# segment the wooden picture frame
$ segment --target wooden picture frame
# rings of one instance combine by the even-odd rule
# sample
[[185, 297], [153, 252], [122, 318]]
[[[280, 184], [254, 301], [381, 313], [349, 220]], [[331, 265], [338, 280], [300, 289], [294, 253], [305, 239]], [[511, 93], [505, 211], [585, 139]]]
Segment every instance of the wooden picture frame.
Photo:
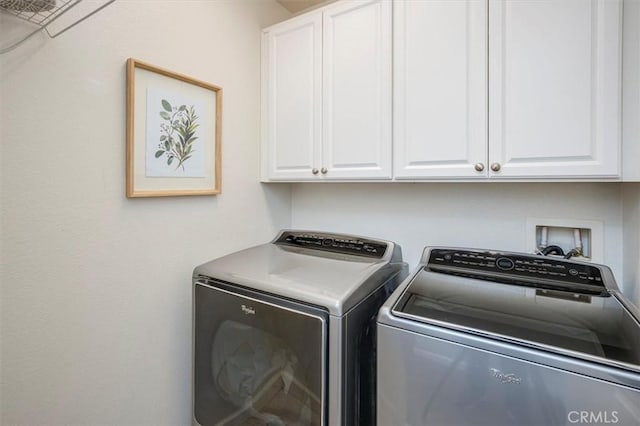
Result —
[[221, 193], [221, 138], [222, 116], [222, 88], [130, 58], [127, 61], [127, 135], [126, 164], [126, 197], [151, 197], [197, 195], [213, 195]]

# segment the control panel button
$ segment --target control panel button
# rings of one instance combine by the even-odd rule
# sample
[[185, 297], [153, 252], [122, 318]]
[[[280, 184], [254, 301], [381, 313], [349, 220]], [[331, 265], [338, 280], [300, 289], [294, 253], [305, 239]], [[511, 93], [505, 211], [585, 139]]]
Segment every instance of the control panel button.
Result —
[[514, 264], [513, 260], [510, 259], [505, 257], [502, 257], [497, 259], [496, 263], [499, 269], [506, 270], [510, 270], [514, 268]]
[[532, 287], [549, 288], [594, 294], [601, 293], [604, 287], [604, 280], [598, 267], [576, 262], [523, 253], [502, 253], [489, 251], [448, 249], [433, 249], [426, 267], [437, 272], [447, 273], [474, 278], [487, 279], [508, 284], [514, 284]]
[[387, 248], [387, 244], [373, 240], [363, 240], [344, 237], [337, 235], [311, 234], [292, 232], [282, 234], [275, 243], [288, 245], [323, 251], [379, 258], [383, 257]]

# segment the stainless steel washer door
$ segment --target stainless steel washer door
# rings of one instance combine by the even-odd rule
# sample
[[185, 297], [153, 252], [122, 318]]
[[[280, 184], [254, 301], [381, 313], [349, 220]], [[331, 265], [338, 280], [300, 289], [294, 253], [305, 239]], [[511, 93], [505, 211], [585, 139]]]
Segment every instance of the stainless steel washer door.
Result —
[[203, 425], [251, 425], [258, 424], [281, 425], [291, 424], [312, 426], [325, 424], [327, 314], [321, 310], [237, 287], [224, 283], [212, 281], [205, 283], [196, 283], [194, 289], [195, 330], [194, 391], [194, 416], [197, 423]]

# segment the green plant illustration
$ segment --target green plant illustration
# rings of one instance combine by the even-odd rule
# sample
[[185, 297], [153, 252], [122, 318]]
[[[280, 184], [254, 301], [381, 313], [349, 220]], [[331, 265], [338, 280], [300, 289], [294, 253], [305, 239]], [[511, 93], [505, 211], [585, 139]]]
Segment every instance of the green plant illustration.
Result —
[[166, 99], [161, 100], [162, 109], [159, 114], [165, 122], [160, 124], [160, 141], [158, 149], [155, 153], [155, 158], [158, 159], [163, 156], [166, 156], [167, 165], [171, 166], [174, 161], [177, 162], [176, 169], [182, 168], [183, 172], [185, 170], [184, 163], [193, 155], [193, 143], [199, 138], [195, 136], [196, 129], [200, 126], [197, 121], [199, 117], [197, 116], [193, 105], [189, 107], [182, 105], [178, 107], [172, 105]]

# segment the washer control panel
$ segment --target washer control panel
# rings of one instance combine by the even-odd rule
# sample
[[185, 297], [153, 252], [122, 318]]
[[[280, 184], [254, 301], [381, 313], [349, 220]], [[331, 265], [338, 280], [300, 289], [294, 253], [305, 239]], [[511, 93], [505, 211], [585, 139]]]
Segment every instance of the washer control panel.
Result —
[[527, 285], [544, 288], [561, 288], [565, 290], [585, 291], [592, 294], [601, 293], [605, 287], [600, 269], [594, 266], [567, 260], [560, 260], [545, 256], [465, 249], [449, 249], [433, 248], [430, 253], [427, 268], [439, 272], [447, 272], [482, 279], [512, 284]]
[[363, 239], [359, 239], [355, 237], [336, 234], [312, 233], [284, 232], [274, 243], [281, 244], [330, 252], [362, 256], [376, 258], [382, 258], [387, 250], [388, 244], [378, 241]]

